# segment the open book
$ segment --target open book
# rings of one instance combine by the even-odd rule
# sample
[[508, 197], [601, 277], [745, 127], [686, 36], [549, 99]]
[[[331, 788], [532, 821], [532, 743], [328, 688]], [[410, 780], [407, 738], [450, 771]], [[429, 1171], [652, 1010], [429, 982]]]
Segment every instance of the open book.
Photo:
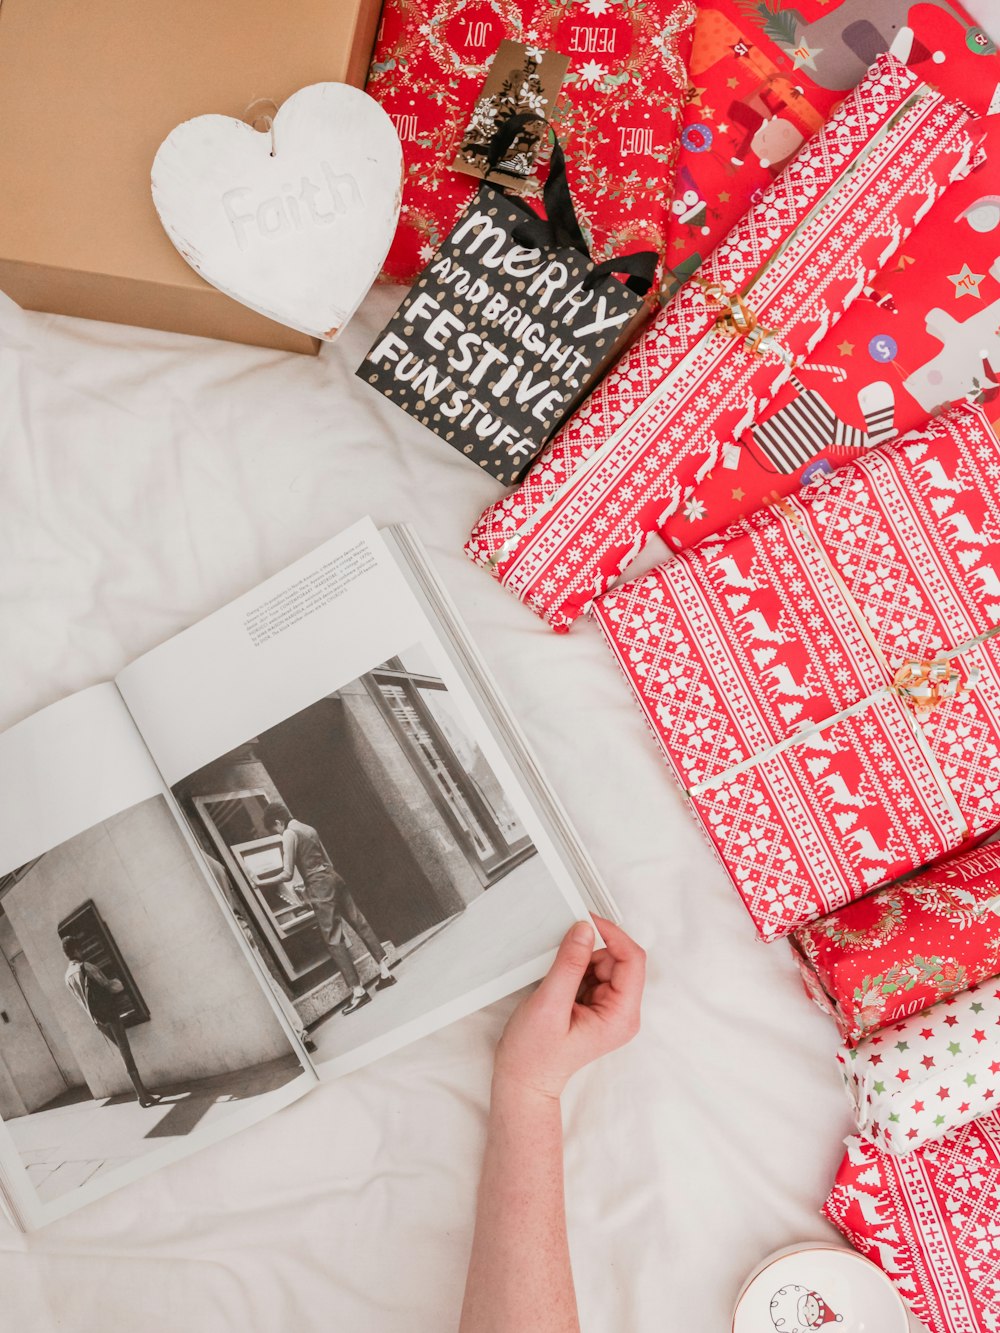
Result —
[[225, 608], [132, 663], [115, 679], [46, 708], [0, 736], [0, 1181], [6, 1212], [23, 1229], [37, 1226], [264, 1116], [307, 1092], [540, 977], [567, 927], [591, 908], [612, 916], [616, 911], [410, 531], [378, 531], [367, 519]]

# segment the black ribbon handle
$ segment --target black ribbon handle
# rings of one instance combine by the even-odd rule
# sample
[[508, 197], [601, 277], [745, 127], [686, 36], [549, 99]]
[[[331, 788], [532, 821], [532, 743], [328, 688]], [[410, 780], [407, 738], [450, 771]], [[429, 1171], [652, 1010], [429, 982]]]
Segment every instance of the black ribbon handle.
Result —
[[[553, 145], [548, 174], [543, 186], [543, 203], [547, 217], [541, 218], [515, 195], [511, 200], [524, 210], [528, 217], [514, 229], [514, 238], [519, 244], [543, 250], [566, 248], [576, 249], [590, 260], [590, 251], [578, 221], [570, 192], [564, 153], [558, 137], [545, 117], [530, 112], [507, 117], [485, 149], [487, 176], [494, 173], [505, 174], [498, 165], [527, 125], [537, 123], [552, 129]], [[584, 282], [585, 287], [592, 288], [604, 278], [616, 273], [629, 274], [627, 288], [644, 297], [652, 283], [658, 257], [655, 251], [644, 251], [603, 261], [593, 267]]]

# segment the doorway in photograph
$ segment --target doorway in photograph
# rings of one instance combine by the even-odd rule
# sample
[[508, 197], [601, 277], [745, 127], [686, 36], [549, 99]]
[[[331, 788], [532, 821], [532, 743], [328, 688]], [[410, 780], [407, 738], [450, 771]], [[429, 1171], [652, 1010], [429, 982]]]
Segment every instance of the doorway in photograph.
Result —
[[[388, 953], [395, 958], [411, 952], [461, 915], [468, 905], [536, 851], [486, 758], [461, 721], [455, 702], [419, 645], [323, 697], [195, 773], [173, 788], [207, 849], [228, 877], [228, 890], [276, 979], [307, 1024], [347, 998], [298, 876], [285, 883], [260, 883], [258, 878], [281, 867], [281, 839], [263, 821], [269, 803], [282, 802], [296, 819], [314, 828], [357, 905]], [[369, 957], [354, 939], [360, 963]]]

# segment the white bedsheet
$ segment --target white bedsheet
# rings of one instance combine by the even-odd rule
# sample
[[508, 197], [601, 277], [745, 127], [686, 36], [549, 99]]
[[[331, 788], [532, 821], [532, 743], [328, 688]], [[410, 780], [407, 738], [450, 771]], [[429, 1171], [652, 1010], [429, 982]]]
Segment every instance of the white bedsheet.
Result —
[[[817, 1215], [851, 1124], [835, 1061], [836, 1030], [803, 996], [787, 947], [756, 944], [748, 917], [682, 805], [607, 650], [589, 625], [557, 638], [461, 554], [462, 539], [496, 484], [354, 377], [353, 369], [400, 294], [385, 288], [373, 293], [340, 343], [313, 359], [0, 308], [0, 650], [3, 727], [71, 691], [112, 675], [131, 658], [256, 583], [367, 511], [379, 522], [412, 521], [433, 556], [650, 960], [643, 1033], [632, 1046], [579, 1075], [566, 1096], [568, 1214], [582, 1319], [588, 1333], [712, 1333], [725, 1328], [743, 1274], [772, 1248], [835, 1234]], [[335, 1330], [339, 1333], [443, 1333], [458, 1321], [495, 1042], [512, 1002], [504, 1002], [307, 1098], [269, 1121], [27, 1238], [0, 1230], [0, 1327], [21, 1330]]]

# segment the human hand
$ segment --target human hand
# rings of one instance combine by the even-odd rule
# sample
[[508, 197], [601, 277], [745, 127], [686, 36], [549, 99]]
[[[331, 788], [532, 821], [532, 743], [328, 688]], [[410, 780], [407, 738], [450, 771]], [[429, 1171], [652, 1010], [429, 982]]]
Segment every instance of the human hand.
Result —
[[496, 1050], [494, 1083], [519, 1087], [557, 1100], [570, 1076], [584, 1065], [628, 1042], [639, 1031], [641, 998], [645, 975], [645, 953], [625, 932], [611, 922], [596, 916], [592, 917], [607, 945], [594, 953], [594, 931], [587, 923], [577, 922], [563, 940], [550, 970], [534, 993], [521, 1002], [510, 1019]]

